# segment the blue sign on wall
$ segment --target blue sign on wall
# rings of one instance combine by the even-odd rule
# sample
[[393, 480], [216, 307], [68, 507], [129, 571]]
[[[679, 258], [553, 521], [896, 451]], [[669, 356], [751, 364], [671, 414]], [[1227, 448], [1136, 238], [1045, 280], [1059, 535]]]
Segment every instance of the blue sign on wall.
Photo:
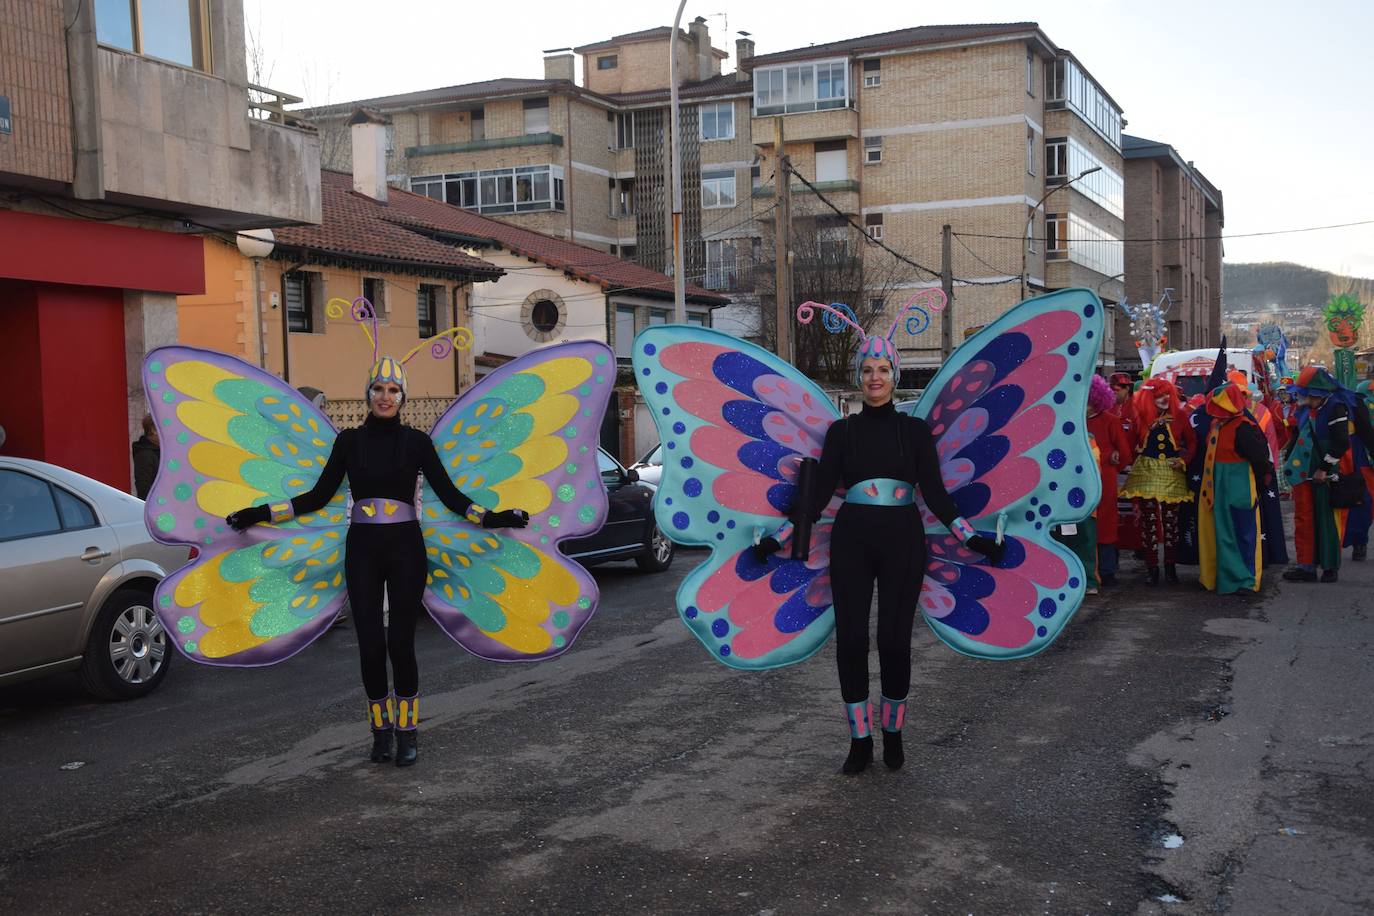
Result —
[[4, 133], [8, 134], [12, 132], [11, 113], [10, 102], [7, 96], [0, 95], [0, 133]]

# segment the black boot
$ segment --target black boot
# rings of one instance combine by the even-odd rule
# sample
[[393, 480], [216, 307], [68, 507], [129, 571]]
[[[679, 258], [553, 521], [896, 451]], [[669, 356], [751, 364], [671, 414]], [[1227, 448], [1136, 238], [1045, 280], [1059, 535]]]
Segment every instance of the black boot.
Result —
[[1357, 561], [1365, 561], [1367, 558], [1367, 544], [1357, 544], [1353, 546], [1352, 553], [1352, 560]]
[[883, 761], [888, 768], [894, 770], [900, 769], [904, 763], [904, 754], [902, 742], [902, 733], [898, 731], [883, 731]]
[[1324, 583], [1334, 582], [1338, 581], [1338, 571], [1335, 569], [1324, 569], [1321, 575], [1320, 581]]
[[1176, 565], [1172, 563], [1167, 563], [1164, 568], [1165, 578], [1169, 584], [1179, 584], [1179, 578]]
[[1152, 586], [1158, 586], [1160, 582], [1160, 571], [1158, 566], [1147, 566], [1147, 583]]
[[842, 767], [842, 773], [849, 775], [861, 774], [872, 763], [874, 746], [871, 734], [862, 738], [852, 738], [850, 751]]
[[1100, 577], [1100, 583], [1102, 587], [1115, 587], [1117, 583], [1115, 573], [1103, 573]]
[[374, 729], [372, 733], [373, 743], [370, 758], [371, 762], [378, 763], [388, 762], [392, 759], [393, 753], [394, 729]]
[[1318, 575], [1314, 569], [1297, 566], [1292, 566], [1282, 574], [1282, 578], [1287, 581], [1298, 582], [1316, 582], [1318, 579]]
[[401, 767], [412, 766], [417, 760], [418, 754], [416, 737], [417, 733], [415, 729], [396, 730], [396, 766]]

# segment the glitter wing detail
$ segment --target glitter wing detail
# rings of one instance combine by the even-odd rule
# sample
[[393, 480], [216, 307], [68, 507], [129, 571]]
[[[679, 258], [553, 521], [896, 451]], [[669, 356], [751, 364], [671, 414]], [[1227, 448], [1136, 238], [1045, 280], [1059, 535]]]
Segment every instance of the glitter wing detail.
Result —
[[939, 371], [913, 411], [928, 422], [935, 439], [945, 485], [962, 515], [984, 535], [995, 536], [1000, 519], [1005, 532], [1006, 558], [998, 568], [961, 545], [922, 503], [929, 557], [919, 606], [937, 636], [958, 652], [981, 658], [1006, 659], [1035, 655], [1053, 641], [1081, 603], [1087, 585], [1082, 564], [1072, 552], [1049, 536], [1053, 525], [1080, 521], [1090, 515], [1100, 499], [1100, 477], [1092, 457], [1085, 423], [1087, 395], [1103, 331], [1103, 306], [1091, 290], [1069, 289], [1023, 302], [962, 344]]
[[608, 501], [596, 459], [601, 425], [615, 383], [616, 367], [612, 351], [600, 342], [584, 341], [552, 345], [529, 353], [493, 371], [451, 405], [430, 432], [438, 453], [456, 486], [488, 510], [523, 509], [531, 515], [527, 529], [485, 530], [449, 512], [426, 482], [422, 490], [422, 528], [429, 564], [424, 602], [431, 615], [455, 641], [478, 656], [497, 661], [539, 660], [565, 652], [597, 607], [597, 583], [581, 565], [560, 554], [559, 542], [595, 533], [605, 521]]
[[173, 345], [149, 353], [142, 372], [161, 442], [160, 468], [146, 504], [145, 520], [150, 533], [163, 544], [195, 546], [200, 555], [158, 584], [154, 598], [159, 618], [181, 652], [194, 661], [223, 666], [258, 666], [279, 662], [301, 650], [329, 627], [344, 602], [343, 560], [346, 525], [344, 486], [321, 511], [278, 525], [257, 525], [242, 534], [226, 527], [224, 515], [246, 506], [285, 500], [312, 489], [326, 462], [337, 433], [328, 419], [291, 387], [261, 370], [224, 353]]
[[710, 557], [689, 574], [677, 591], [677, 608], [686, 625], [716, 659], [733, 668], [768, 669], [802, 660], [818, 650], [833, 629], [829, 575], [830, 530], [840, 499], [834, 499], [813, 529], [809, 560], [794, 562], [784, 550], [760, 563], [749, 554], [757, 535], [775, 532], [792, 504], [798, 463], [805, 457], [819, 458], [826, 430], [839, 414], [821, 390], [793, 367], [759, 347], [710, 329], [676, 325], [649, 328], [636, 337], [632, 353], [635, 376], [656, 423], [666, 458], [654, 509], [659, 529], [679, 543], [710, 547]]

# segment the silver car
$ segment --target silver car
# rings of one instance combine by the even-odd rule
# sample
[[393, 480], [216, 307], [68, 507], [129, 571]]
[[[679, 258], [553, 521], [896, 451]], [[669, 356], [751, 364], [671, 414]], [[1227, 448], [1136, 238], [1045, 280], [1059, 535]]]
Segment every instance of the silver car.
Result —
[[152, 607], [155, 584], [187, 561], [188, 547], [166, 547], [152, 540], [144, 524], [144, 501], [77, 473], [38, 461], [0, 456], [0, 685], [76, 669], [89, 692], [106, 699], [129, 699], [150, 693], [165, 677], [171, 656], [168, 638]]

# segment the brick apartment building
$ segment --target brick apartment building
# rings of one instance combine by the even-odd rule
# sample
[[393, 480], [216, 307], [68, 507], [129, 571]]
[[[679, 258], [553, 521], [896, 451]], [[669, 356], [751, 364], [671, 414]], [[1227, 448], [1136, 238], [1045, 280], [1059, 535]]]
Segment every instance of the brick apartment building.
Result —
[[[1222, 271], [1223, 246], [1220, 237], [1225, 218], [1222, 195], [1191, 162], [1185, 161], [1173, 146], [1163, 142], [1128, 135], [1122, 138], [1127, 177], [1126, 210], [1126, 293], [1129, 302], [1159, 301], [1167, 287], [1174, 303], [1167, 317], [1170, 348], [1193, 349], [1218, 345], [1221, 331]], [[1123, 339], [1127, 333], [1124, 316], [1118, 316], [1118, 333]], [[1139, 357], [1127, 361], [1131, 368], [1139, 368]]]
[[[1094, 288], [1110, 306], [1121, 299], [1124, 200], [1120, 107], [1072, 54], [1055, 46], [1035, 23], [919, 27], [760, 55], [748, 36], [735, 41], [735, 72], [721, 73], [727, 53], [712, 46], [705, 19], [696, 19], [685, 32], [657, 27], [546, 55], [544, 79], [502, 79], [312, 109], [309, 115], [324, 135], [326, 165], [346, 169], [347, 144], [328, 141], [358, 104], [381, 110], [395, 122], [389, 168], [393, 182], [481, 213], [628, 257], [658, 271], [669, 266], [668, 47], [676, 49], [680, 78], [686, 271], [690, 280], [731, 295], [737, 306], [716, 312], [715, 325], [749, 336], [757, 331], [756, 267], [772, 261], [767, 228], [776, 200], [775, 118], [782, 117], [791, 166], [849, 219], [921, 265], [939, 269], [942, 225], [953, 227], [954, 338], [989, 322], [1020, 299], [1023, 271], [1029, 294], [1072, 285]], [[930, 272], [905, 268], [907, 274], [851, 306], [895, 310], [909, 290], [940, 284]], [[820, 217], [821, 230], [846, 245], [844, 224], [799, 181], [793, 181], [794, 217]], [[941, 360], [937, 333], [901, 341], [925, 376]], [[863, 245], [864, 265], [892, 265], [891, 255]], [[1116, 362], [1111, 322], [1103, 365]], [[583, 81], [575, 82], [576, 55], [581, 57]]]

